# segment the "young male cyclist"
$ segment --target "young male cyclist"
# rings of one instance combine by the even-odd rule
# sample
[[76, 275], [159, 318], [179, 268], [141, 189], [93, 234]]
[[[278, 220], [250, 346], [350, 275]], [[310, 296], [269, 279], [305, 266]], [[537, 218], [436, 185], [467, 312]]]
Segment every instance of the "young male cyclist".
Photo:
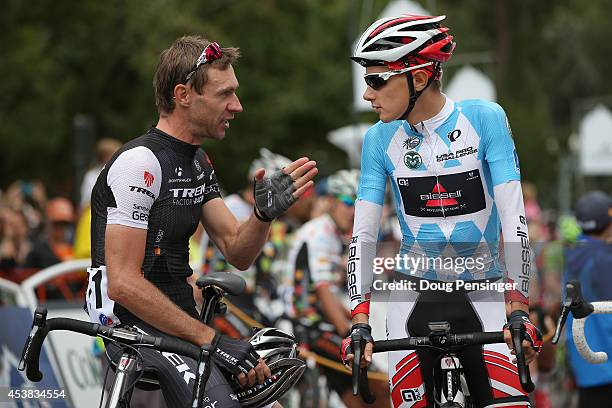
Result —
[[[399, 257], [406, 260], [396, 264], [396, 278], [413, 282], [415, 290], [391, 292], [388, 306], [387, 327], [389, 338], [429, 335], [428, 321], [448, 321], [454, 333], [500, 331], [506, 322], [504, 293], [493, 290], [465, 291], [455, 285], [451, 292], [427, 290], [431, 282], [473, 281], [480, 284], [501, 282], [504, 268], [499, 259], [500, 227], [503, 238], [507, 282], [516, 284], [516, 289], [506, 294], [511, 305], [510, 321], [519, 321], [526, 326], [525, 352], [528, 361], [533, 359], [541, 344], [541, 335], [528, 319], [529, 247], [520, 181], [519, 165], [508, 121], [502, 108], [495, 103], [473, 100], [456, 103], [441, 93], [442, 64], [450, 58], [455, 47], [447, 28], [440, 23], [445, 17], [403, 15], [377, 21], [364, 32], [358, 42], [352, 59], [366, 67], [365, 80], [368, 86], [363, 96], [378, 114], [381, 120], [366, 133], [362, 151], [360, 183], [347, 271], [353, 325], [351, 331], [370, 341], [369, 306], [377, 239], [386, 184], [389, 179], [403, 236]], [[458, 353], [465, 372], [471, 397], [477, 407], [529, 407], [528, 398], [520, 387], [516, 365], [512, 362], [510, 335], [506, 330], [507, 344], [467, 347]], [[433, 351], [390, 352], [389, 369], [392, 405], [396, 407], [435, 407], [434, 387], [439, 391], [442, 384], [434, 384], [434, 371], [440, 364]], [[352, 360], [350, 342], [345, 339], [343, 354], [346, 362]], [[365, 364], [371, 361], [371, 342], [365, 348]]]

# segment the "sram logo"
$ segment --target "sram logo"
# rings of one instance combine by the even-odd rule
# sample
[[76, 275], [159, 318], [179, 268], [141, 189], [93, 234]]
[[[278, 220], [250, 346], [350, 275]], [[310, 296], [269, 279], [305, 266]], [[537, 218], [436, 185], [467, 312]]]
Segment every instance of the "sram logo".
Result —
[[195, 188], [184, 188], [170, 189], [173, 195], [173, 198], [190, 198], [197, 197], [204, 194], [206, 184], [203, 184]]

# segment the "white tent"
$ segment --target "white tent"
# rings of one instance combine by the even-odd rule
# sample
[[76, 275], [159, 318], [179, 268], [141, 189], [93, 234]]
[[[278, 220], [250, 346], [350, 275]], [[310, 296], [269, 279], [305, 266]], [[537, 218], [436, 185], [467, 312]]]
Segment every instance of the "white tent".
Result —
[[347, 153], [349, 161], [349, 166], [352, 168], [360, 168], [360, 162], [361, 150], [365, 134], [372, 125], [371, 123], [358, 123], [360, 124], [346, 126], [329, 132], [328, 137], [329, 142], [343, 150]]
[[455, 101], [459, 101], [469, 99], [481, 99], [489, 101], [496, 101], [496, 89], [491, 79], [478, 70], [470, 66], [464, 66], [457, 71], [450, 82], [444, 86], [444, 93]]
[[612, 114], [609, 109], [602, 105], [598, 105], [584, 116], [579, 126], [580, 154], [580, 166], [581, 170], [584, 175], [612, 175]]

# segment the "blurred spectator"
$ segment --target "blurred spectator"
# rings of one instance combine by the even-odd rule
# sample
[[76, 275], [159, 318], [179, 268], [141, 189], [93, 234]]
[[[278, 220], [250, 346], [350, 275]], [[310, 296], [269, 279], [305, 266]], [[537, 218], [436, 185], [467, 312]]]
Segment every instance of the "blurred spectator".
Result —
[[49, 201], [46, 208], [46, 224], [44, 232], [38, 236], [26, 258], [24, 266], [31, 268], [45, 268], [59, 262], [71, 259], [73, 257], [72, 244], [72, 236], [73, 232], [75, 215], [73, 206], [69, 200], [57, 197]]
[[529, 182], [523, 182], [522, 185], [523, 196], [525, 209], [525, 214], [528, 220], [535, 219], [539, 220], [541, 215], [541, 210], [539, 205], [537, 201], [537, 191], [536, 186]]
[[121, 142], [112, 138], [104, 138], [97, 142], [95, 150], [96, 160], [96, 165], [85, 173], [81, 186], [80, 195], [81, 198], [80, 205], [81, 210], [88, 206], [90, 201], [93, 187], [94, 186], [98, 176], [102, 170], [104, 166], [118, 149], [122, 146]]
[[30, 248], [30, 244], [28, 238], [28, 228], [26, 220], [22, 212], [0, 207], [0, 272], [3, 272], [10, 279], [10, 271], [23, 263]]
[[31, 182], [18, 180], [11, 184], [8, 188], [3, 198], [6, 206], [14, 211], [21, 212], [25, 217], [29, 230], [33, 233], [40, 232], [43, 226], [43, 211], [46, 206], [47, 199], [44, 185], [39, 181], [35, 181]]
[[74, 257], [78, 259], [83, 258], [89, 258], [91, 254], [90, 241], [91, 215], [90, 201], [92, 190], [98, 176], [107, 162], [111, 159], [113, 155], [122, 145], [118, 140], [110, 138], [103, 138], [96, 145], [96, 166], [90, 169], [84, 176], [81, 186], [81, 190], [80, 215], [77, 224], [74, 240]]
[[[565, 282], [573, 280], [580, 281], [585, 299], [590, 302], [612, 300], [612, 232], [612, 198], [603, 192], [593, 191], [580, 198], [576, 204], [576, 218], [583, 232], [579, 237], [575, 245], [567, 248], [565, 252]], [[579, 407], [610, 407], [612, 392], [612, 360], [599, 364], [589, 364], [578, 353], [572, 338], [572, 319], [570, 315], [567, 324], [569, 361], [579, 389]], [[612, 355], [612, 315], [592, 315], [585, 327], [585, 335], [591, 348]]]

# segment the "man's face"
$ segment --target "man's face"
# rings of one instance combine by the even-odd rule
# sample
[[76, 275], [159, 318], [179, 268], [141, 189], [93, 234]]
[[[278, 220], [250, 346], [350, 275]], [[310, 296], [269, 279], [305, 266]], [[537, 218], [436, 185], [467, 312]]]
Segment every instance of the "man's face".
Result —
[[[373, 108], [379, 116], [380, 120], [386, 123], [398, 119], [407, 110], [409, 101], [409, 92], [406, 74], [398, 74], [389, 78], [383, 86], [376, 90], [368, 86], [362, 97], [367, 101], [370, 102]], [[366, 67], [366, 74], [385, 72], [391, 70], [387, 67], [383, 66]]]
[[192, 88], [193, 102], [190, 111], [192, 133], [196, 136], [202, 138], [207, 137], [222, 140], [225, 136], [225, 132], [230, 126], [229, 121], [233, 119], [235, 114], [243, 110], [236, 93], [239, 84], [237, 80], [232, 65], [224, 70], [212, 67], [208, 67], [208, 82], [203, 86], [202, 94], [198, 94]]
[[351, 204], [349, 199], [343, 200], [335, 197], [330, 213], [339, 230], [344, 234], [346, 233], [350, 233], [353, 227], [354, 215], [355, 213], [354, 200]]

